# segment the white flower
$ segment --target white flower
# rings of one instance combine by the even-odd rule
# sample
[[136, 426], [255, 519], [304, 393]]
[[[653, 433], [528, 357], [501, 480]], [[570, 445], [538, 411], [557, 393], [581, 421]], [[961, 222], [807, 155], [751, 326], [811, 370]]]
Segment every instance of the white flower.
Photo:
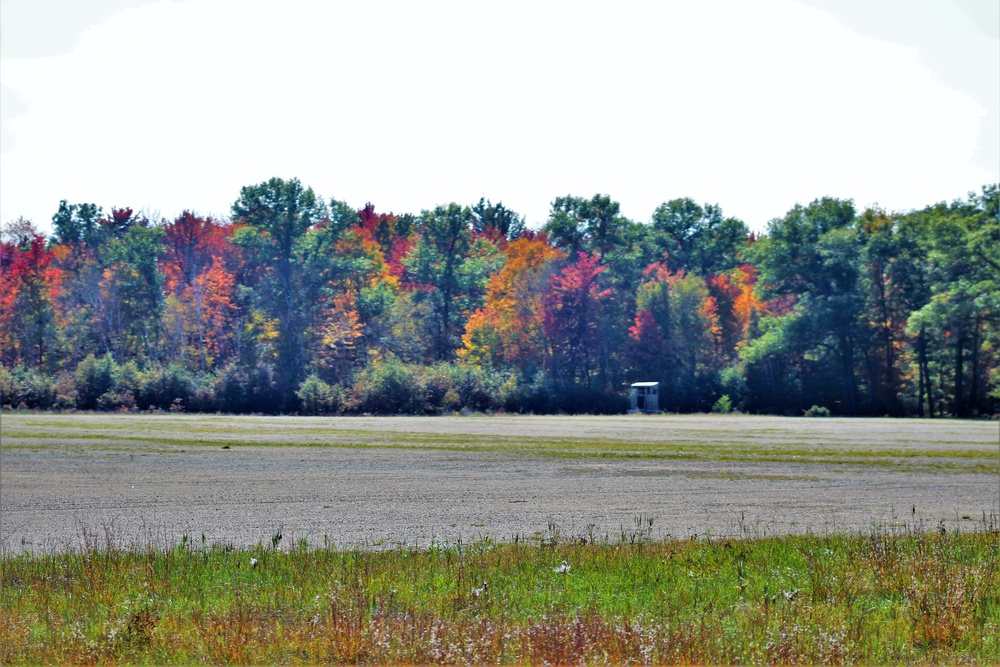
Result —
[[252, 568], [256, 568], [258, 564], [258, 560], [255, 558], [251, 558], [250, 561], [250, 565]]
[[559, 567], [555, 568], [555, 572], [561, 574], [568, 574], [571, 568], [570, 564], [564, 559]]

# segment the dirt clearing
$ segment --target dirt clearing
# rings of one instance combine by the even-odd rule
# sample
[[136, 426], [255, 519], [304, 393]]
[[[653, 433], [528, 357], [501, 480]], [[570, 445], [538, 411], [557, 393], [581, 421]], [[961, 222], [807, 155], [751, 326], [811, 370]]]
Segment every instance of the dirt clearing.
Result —
[[0, 523], [3, 551], [71, 549], [93, 544], [170, 546], [184, 539], [248, 546], [282, 536], [279, 547], [305, 540], [312, 545], [363, 546], [426, 545], [434, 541], [540, 539], [553, 535], [617, 539], [652, 529], [652, 538], [867, 530], [877, 524], [971, 529], [996, 518], [1000, 507], [1000, 423], [980, 421], [792, 418], [728, 416], [334, 418], [4, 413], [0, 418]]

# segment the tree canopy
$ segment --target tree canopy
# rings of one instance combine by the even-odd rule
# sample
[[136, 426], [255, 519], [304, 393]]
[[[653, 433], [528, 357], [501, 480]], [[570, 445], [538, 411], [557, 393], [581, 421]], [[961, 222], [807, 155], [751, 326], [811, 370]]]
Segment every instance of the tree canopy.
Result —
[[349, 412], [439, 412], [458, 409], [528, 411], [619, 411], [631, 382], [660, 381], [662, 408], [673, 411], [705, 411], [721, 405], [755, 413], [800, 414], [816, 405], [844, 415], [980, 416], [1000, 412], [1000, 186], [991, 184], [961, 200], [903, 212], [856, 208], [853, 201], [823, 197], [776, 216], [759, 235], [715, 205], [682, 198], [665, 201], [645, 221], [628, 220], [610, 195], [556, 197], [542, 230], [527, 229], [522, 215], [484, 197], [470, 205], [447, 203], [425, 211], [396, 213], [324, 199], [297, 179], [273, 179], [240, 189], [227, 220], [185, 212], [173, 220], [151, 220], [127, 207], [105, 210], [93, 203], [58, 202], [48, 239], [27, 219], [0, 225], [0, 386], [4, 406], [33, 408], [140, 409], [326, 413]]

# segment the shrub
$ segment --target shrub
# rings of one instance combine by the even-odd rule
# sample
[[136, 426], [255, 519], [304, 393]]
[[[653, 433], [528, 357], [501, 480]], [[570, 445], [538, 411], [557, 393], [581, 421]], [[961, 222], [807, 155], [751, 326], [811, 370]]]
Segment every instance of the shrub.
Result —
[[456, 411], [460, 409], [460, 398], [453, 388], [451, 379], [445, 370], [446, 364], [440, 364], [424, 370], [422, 381], [424, 402], [427, 410], [431, 412], [448, 411]]
[[301, 403], [301, 412], [308, 415], [327, 414], [342, 412], [343, 407], [343, 397], [339, 387], [329, 385], [314, 374], [307, 377], [300, 386], [296, 394]]
[[733, 404], [728, 394], [724, 394], [717, 400], [712, 409], [712, 412], [716, 413], [727, 414], [732, 412], [733, 408]]
[[453, 387], [458, 396], [461, 408], [481, 412], [489, 410], [500, 405], [499, 396], [501, 387], [506, 379], [503, 375], [484, 368], [468, 365], [458, 364], [452, 366], [452, 373]]
[[56, 376], [55, 386], [56, 396], [52, 408], [58, 410], [71, 410], [76, 408], [76, 385], [71, 373], [63, 372]]
[[725, 395], [730, 397], [733, 410], [745, 410], [747, 395], [746, 371], [741, 365], [737, 364], [723, 369], [719, 374], [720, 386], [720, 391]]
[[[210, 387], [215, 410], [230, 413], [281, 413], [284, 407], [284, 400], [278, 391], [273, 366], [261, 363], [248, 369], [241, 368], [234, 363], [221, 370]], [[202, 410], [206, 400], [205, 393], [200, 393], [196, 401]]]
[[75, 401], [71, 396], [63, 394], [58, 394], [52, 406], [53, 409], [60, 411], [73, 410], [77, 407]]
[[378, 359], [372, 362], [359, 373], [352, 389], [351, 406], [354, 410], [364, 413], [379, 414], [418, 414], [424, 411], [425, 405], [423, 388], [411, 368], [397, 359], [392, 357], [384, 360]]
[[522, 377], [511, 387], [509, 382], [505, 384], [505, 391], [502, 397], [502, 405], [506, 411], [515, 413], [546, 414], [554, 412], [557, 408], [554, 396], [554, 385], [540, 372], [528, 378]]
[[199, 378], [199, 382], [191, 396], [188, 410], [192, 412], [197, 412], [208, 413], [221, 411], [216, 401], [213, 383], [215, 380], [215, 375], [208, 374]]
[[216, 410], [229, 413], [237, 413], [242, 410], [245, 402], [245, 393], [247, 389], [247, 373], [235, 363], [231, 363], [217, 372], [215, 379], [212, 385], [212, 396]]
[[177, 364], [173, 364], [164, 368], [156, 367], [149, 369], [142, 378], [139, 391], [138, 404], [144, 408], [175, 409], [180, 400], [180, 407], [190, 407], [191, 398], [195, 391], [195, 381], [188, 370]]
[[78, 407], [85, 410], [98, 409], [98, 399], [115, 389], [118, 366], [110, 353], [100, 358], [89, 355], [78, 365], [75, 373], [77, 402]]
[[424, 388], [425, 408], [431, 412], [468, 410], [482, 412], [501, 407], [503, 403], [502, 395], [505, 383], [509, 378], [501, 373], [488, 369], [461, 363], [440, 363], [425, 369], [420, 380]]
[[622, 414], [626, 413], [630, 405], [629, 399], [623, 395], [603, 392], [595, 389], [578, 385], [564, 385], [556, 388], [556, 406], [558, 411], [571, 415], [580, 414]]
[[805, 411], [804, 416], [809, 417], [828, 417], [832, 414], [828, 408], [822, 406], [812, 405], [809, 409]]
[[121, 390], [111, 390], [101, 395], [97, 400], [95, 406], [98, 410], [107, 411], [131, 410], [137, 407], [134, 395], [130, 392]]
[[123, 408], [132, 409], [138, 406], [136, 398], [140, 393], [144, 377], [134, 362], [128, 362], [122, 365], [117, 364], [110, 352], [100, 359], [90, 355], [78, 364], [74, 377], [75, 383], [76, 404], [79, 408], [87, 410], [118, 410]]
[[115, 390], [120, 393], [125, 394], [131, 394], [133, 407], [138, 404], [137, 399], [141, 392], [141, 388], [144, 381], [144, 376], [137, 365], [134, 361], [129, 361], [117, 367], [118, 371], [115, 375]]
[[35, 370], [18, 366], [11, 370], [0, 367], [0, 403], [15, 408], [23, 407], [29, 409], [48, 409], [56, 402], [56, 382], [50, 377]]
[[12, 372], [4, 366], [0, 365], [0, 406], [7, 407], [16, 407], [17, 403], [12, 403], [12, 398], [17, 392], [15, 379]]

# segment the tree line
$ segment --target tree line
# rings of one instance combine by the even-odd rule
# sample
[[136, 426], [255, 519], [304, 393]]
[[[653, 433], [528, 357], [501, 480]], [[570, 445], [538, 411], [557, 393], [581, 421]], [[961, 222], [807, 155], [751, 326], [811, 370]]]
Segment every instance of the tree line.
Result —
[[174, 220], [154, 221], [125, 207], [104, 211], [95, 204], [60, 202], [48, 239], [24, 218], [3, 225], [0, 241], [0, 390], [4, 407], [113, 410], [134, 409], [303, 413], [436, 413], [466, 409], [523, 412], [617, 412], [626, 409], [629, 382], [660, 381], [660, 407], [679, 412], [737, 409], [755, 413], [800, 414], [814, 407], [842, 415], [977, 416], [1000, 412], [1000, 186], [991, 184], [961, 200], [899, 214], [872, 207], [859, 212], [850, 200], [821, 198], [774, 218], [760, 236], [716, 206], [682, 198], [664, 202], [646, 222], [628, 220], [609, 196], [556, 198], [541, 230], [527, 229], [522, 215], [484, 199], [469, 207], [451, 203], [415, 214], [392, 214], [323, 199], [299, 181], [276, 179], [242, 188], [227, 220], [185, 212]]

